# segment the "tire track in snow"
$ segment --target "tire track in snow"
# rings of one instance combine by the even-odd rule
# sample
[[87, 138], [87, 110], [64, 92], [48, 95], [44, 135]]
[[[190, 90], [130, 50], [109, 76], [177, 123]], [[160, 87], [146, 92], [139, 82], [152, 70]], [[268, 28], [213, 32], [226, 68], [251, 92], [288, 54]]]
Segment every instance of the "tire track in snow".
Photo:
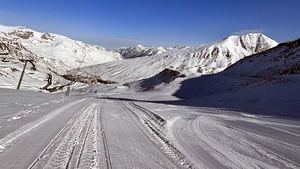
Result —
[[[95, 120], [92, 120], [96, 118], [92, 117], [92, 119], [89, 124], [88, 125], [87, 132], [85, 132], [85, 135], [83, 139], [85, 140], [83, 140], [83, 144], [80, 148], [80, 152], [79, 155], [77, 159], [76, 166], [76, 168], [78, 168], [81, 162], [81, 159], [83, 155], [83, 152], [87, 145], [86, 142], [87, 144], [88, 137], [91, 130], [92, 121], [93, 121]], [[92, 115], [94, 116], [96, 115]]]
[[21, 128], [1, 139], [0, 140], [0, 152], [4, 151], [10, 144], [16, 140], [21, 137], [35, 128], [39, 127], [42, 124], [54, 118], [61, 113], [71, 107], [85, 100], [86, 99], [82, 99], [68, 104], [56, 110], [49, 114], [44, 116], [37, 120], [28, 124], [27, 124]]
[[76, 168], [84, 168], [82, 169], [89, 168], [103, 168], [101, 165], [100, 156], [103, 154], [100, 154], [100, 150], [101, 144], [99, 140], [100, 139], [98, 135], [99, 135], [98, 125], [99, 123], [98, 119], [99, 111], [100, 104], [96, 104], [95, 106], [93, 118], [86, 136], [85, 143], [82, 149], [82, 151], [80, 155], [78, 163], [77, 162]]
[[79, 111], [74, 119], [70, 120], [70, 121], [57, 136], [49, 145], [41, 155], [30, 167], [31, 168], [82, 168], [101, 168], [97, 165], [99, 164], [98, 155], [99, 151], [98, 142], [97, 114], [98, 114], [97, 108], [99, 105], [92, 103]]
[[94, 117], [94, 113], [91, 113], [94, 112], [94, 104], [92, 104], [90, 105], [91, 109], [89, 112], [90, 112], [88, 115], [89, 116], [84, 126], [81, 131], [80, 135], [77, 142], [76, 141], [76, 146], [73, 147], [69, 160], [67, 164], [68, 164], [66, 168], [78, 168], [78, 167], [80, 163], [80, 158], [82, 157], [82, 153], [86, 144], [88, 133], [90, 132], [90, 128]]
[[164, 119], [147, 109], [134, 103], [129, 102], [128, 106], [124, 102], [120, 102], [121, 106], [125, 109], [130, 111], [137, 119], [139, 121], [138, 125], [145, 134], [153, 143], [159, 147], [159, 148], [163, 153], [168, 158], [177, 166], [180, 168], [194, 168], [192, 163], [188, 161], [188, 159], [180, 152], [168, 141], [164, 135], [163, 131], [163, 126], [165, 123]]
[[[199, 168], [278, 168], [297, 168], [300, 164], [295, 160], [298, 156], [296, 150], [294, 153], [293, 151], [294, 157], [289, 159], [283, 156], [288, 156], [285, 151], [292, 153], [290, 148], [285, 145], [278, 142], [272, 138], [270, 139], [267, 134], [262, 133], [258, 134], [251, 130], [253, 127], [246, 125], [247, 118], [239, 125], [235, 120], [229, 121], [231, 120], [226, 121], [229, 117], [230, 119], [238, 117], [214, 114], [214, 115], [205, 114], [192, 118], [183, 118], [177, 117], [170, 121], [168, 125], [169, 130], [168, 134], [174, 141], [176, 146]], [[256, 130], [262, 128], [255, 128], [261, 125], [255, 125], [254, 129]], [[252, 124], [260, 124], [260, 121]], [[218, 166], [218, 163], [224, 166]], [[294, 159], [295, 161], [289, 160]]]
[[106, 137], [105, 132], [105, 131], [102, 119], [103, 119], [102, 116], [103, 112], [101, 108], [103, 107], [100, 107], [100, 126], [102, 139], [105, 153], [105, 157], [106, 165], [107, 169], [112, 169], [111, 158], [110, 158], [108, 146]]
[[32, 169], [32, 168], [36, 167], [37, 163], [41, 160], [43, 159], [43, 157], [48, 150], [53, 146], [54, 146], [53, 144], [59, 140], [61, 138], [62, 138], [65, 133], [72, 123], [74, 123], [74, 122], [78, 117], [79, 116], [81, 111], [79, 111], [73, 118], [69, 120], [69, 121], [60, 131], [52, 140], [42, 152], [32, 163], [28, 168], [28, 169]]

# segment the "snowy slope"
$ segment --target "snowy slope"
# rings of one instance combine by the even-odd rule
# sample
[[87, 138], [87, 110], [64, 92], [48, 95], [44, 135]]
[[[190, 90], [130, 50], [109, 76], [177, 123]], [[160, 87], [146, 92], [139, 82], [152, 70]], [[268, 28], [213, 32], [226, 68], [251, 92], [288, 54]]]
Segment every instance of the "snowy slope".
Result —
[[112, 62], [91, 66], [81, 69], [80, 74], [96, 75], [106, 80], [112, 80], [121, 83], [125, 83], [147, 78], [151, 77], [168, 68], [178, 71], [187, 75], [199, 75], [219, 72], [239, 60], [245, 57], [271, 48], [277, 45], [277, 42], [260, 33], [251, 33], [239, 36], [234, 35], [217, 42], [207, 45], [195, 48], [176, 48], [163, 53], [154, 55]]
[[33, 62], [28, 63], [24, 78], [22, 85], [22, 89], [39, 90], [49, 84], [49, 78], [51, 81], [50, 87], [59, 86], [63, 86], [71, 82], [59, 76], [64, 74], [69, 70], [84, 66], [122, 59], [122, 57], [117, 53], [109, 51], [101, 47], [84, 44], [83, 42], [73, 40], [60, 35], [48, 33], [42, 33], [23, 27], [9, 27], [0, 25], [0, 86], [8, 88], [16, 88], [22, 70], [25, 62], [20, 60], [25, 59], [29, 59]]
[[239, 89], [245, 87], [267, 83], [285, 83], [284, 77], [288, 75], [299, 74], [300, 56], [300, 39], [292, 42], [283, 43], [274, 48], [258, 54], [245, 58], [228, 68], [224, 71], [220, 73], [212, 75], [203, 76], [192, 79], [186, 80], [183, 84], [181, 88], [177, 93], [178, 96], [185, 97], [189, 97], [204, 96], [216, 94], [224, 93]]
[[32, 52], [42, 58], [46, 62], [47, 62], [58, 69], [54, 71], [62, 72], [80, 67], [103, 63], [110, 61], [119, 60], [122, 58], [119, 54], [115, 52], [109, 51], [99, 46], [89, 45], [79, 41], [73, 40], [67, 37], [61, 35], [50, 33], [43, 33], [39, 32], [23, 27], [12, 27], [0, 26], [0, 30], [1, 34], [9, 37], [21, 43], [25, 47]]
[[299, 116], [300, 109], [299, 108], [300, 101], [299, 96], [300, 92], [299, 88], [300, 82], [300, 39], [292, 42], [283, 43], [274, 48], [258, 54], [245, 58], [228, 68], [224, 71], [216, 74], [203, 76], [183, 81], [180, 88], [174, 95], [186, 100], [186, 103], [190, 105], [228, 108], [251, 113], [258, 113], [295, 116]]
[[281, 75], [300, 74], [300, 39], [293, 41], [279, 44], [277, 47], [259, 54], [243, 59], [236, 64], [226, 70], [226, 74], [236, 74], [236, 75], [261, 78]]

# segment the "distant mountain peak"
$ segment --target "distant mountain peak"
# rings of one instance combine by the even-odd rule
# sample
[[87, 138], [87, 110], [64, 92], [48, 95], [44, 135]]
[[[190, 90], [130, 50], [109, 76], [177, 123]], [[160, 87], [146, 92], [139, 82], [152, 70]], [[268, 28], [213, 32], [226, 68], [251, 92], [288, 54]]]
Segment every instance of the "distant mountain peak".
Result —
[[135, 58], [139, 57], [150, 56], [162, 53], [167, 51], [167, 48], [161, 47], [146, 47], [142, 45], [138, 44], [140, 45], [133, 46], [126, 48], [121, 48], [114, 50], [119, 53], [126, 59]]

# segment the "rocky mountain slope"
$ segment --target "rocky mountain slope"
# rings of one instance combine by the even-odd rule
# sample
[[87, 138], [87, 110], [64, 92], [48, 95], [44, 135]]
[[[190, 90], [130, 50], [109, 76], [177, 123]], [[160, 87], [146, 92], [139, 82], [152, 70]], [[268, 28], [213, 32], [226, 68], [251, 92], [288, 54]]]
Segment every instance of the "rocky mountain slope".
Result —
[[206, 75], [199, 77], [185, 80], [174, 94], [176, 96], [182, 99], [181, 103], [175, 103], [179, 104], [203, 107], [218, 107], [224, 109], [229, 109], [235, 111], [276, 116], [299, 116], [300, 109], [299, 107], [300, 101], [299, 97], [300, 93], [300, 40], [296, 40], [294, 41], [280, 44], [274, 48], [258, 54], [247, 57], [241, 60], [220, 73], [210, 75]]
[[61, 35], [50, 33], [43, 33], [39, 32], [23, 27], [14, 27], [0, 26], [0, 36], [8, 37], [21, 44], [30, 51], [40, 57], [46, 62], [47, 62], [57, 69], [56, 72], [64, 72], [68, 70], [73, 69], [80, 67], [103, 63], [110, 61], [119, 60], [123, 58], [119, 54], [115, 52], [109, 51], [99, 46], [89, 45], [79, 41], [73, 40], [67, 37]]
[[126, 83], [151, 77], [159, 73], [165, 69], [171, 69], [187, 75], [198, 75], [216, 73], [221, 71], [241, 59], [252, 54], [258, 53], [276, 46], [278, 43], [264, 35], [260, 33], [251, 33], [239, 36], [234, 35], [217, 42], [199, 47], [193, 48], [175, 48], [162, 53], [150, 56], [138, 57], [139, 58], [128, 59], [96, 65], [83, 68], [78, 71], [73, 71], [73, 73], [77, 73], [81, 75], [93, 75], [121, 83]]
[[26, 69], [22, 85], [22, 89], [38, 90], [43, 89], [47, 89], [47, 87], [61, 86], [71, 83], [64, 79], [55, 73], [50, 70], [55, 68], [48, 64], [44, 60], [33, 53], [26, 48], [19, 42], [12, 39], [8, 37], [0, 37], [0, 86], [8, 88], [16, 88], [18, 82], [25, 63], [25, 60], [29, 60]]

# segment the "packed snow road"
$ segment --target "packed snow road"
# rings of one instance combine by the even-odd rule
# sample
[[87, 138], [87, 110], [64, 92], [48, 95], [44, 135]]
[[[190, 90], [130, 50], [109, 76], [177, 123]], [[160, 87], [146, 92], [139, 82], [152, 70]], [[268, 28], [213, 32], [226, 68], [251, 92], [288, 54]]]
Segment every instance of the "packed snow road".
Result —
[[[23, 122], [21, 126], [13, 124], [21, 120], [26, 121], [30, 114], [14, 121], [1, 128], [1, 132], [9, 128], [13, 131], [1, 136], [0, 141], [0, 168], [72, 168], [134, 168], [188, 168], [188, 162], [183, 160], [183, 156], [174, 152], [172, 157], [164, 151], [168, 146], [163, 147], [156, 143], [157, 139], [153, 139], [155, 133], [148, 132], [136, 117], [130, 105], [126, 105], [121, 102], [89, 98], [68, 98], [63, 104], [46, 113], [41, 109], [35, 112], [36, 117], [31, 119], [32, 121]], [[7, 114], [14, 114], [7, 109], [5, 113], [1, 113], [1, 120], [7, 120]], [[38, 116], [40, 113], [44, 115]]]
[[32, 169], [47, 168], [99, 168], [103, 169], [146, 168], [164, 169], [183, 168], [300, 168], [300, 121], [250, 115], [211, 108], [200, 108], [196, 110], [186, 107], [153, 103], [125, 101], [110, 99], [102, 99], [91, 97], [79, 97], [71, 96], [66, 98], [60, 95], [49, 95], [40, 93], [22, 92], [17, 94], [13, 91], [1, 90], [0, 136], [0, 169], [17, 169], [28, 168]]

